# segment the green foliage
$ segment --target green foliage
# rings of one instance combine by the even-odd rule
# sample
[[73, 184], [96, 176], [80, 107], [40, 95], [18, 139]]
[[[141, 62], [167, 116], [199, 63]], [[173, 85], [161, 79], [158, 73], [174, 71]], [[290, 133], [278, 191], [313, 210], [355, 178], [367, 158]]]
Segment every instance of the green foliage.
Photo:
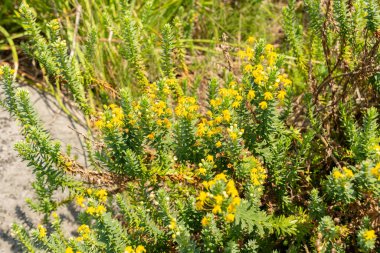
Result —
[[[53, 139], [44, 128], [31, 104], [26, 90], [14, 88], [12, 70], [7, 65], [1, 68], [3, 98], [1, 103], [20, 124], [24, 139], [14, 147], [33, 170], [36, 180], [33, 184], [37, 198], [28, 201], [32, 209], [44, 215], [43, 224], [29, 231], [16, 224], [13, 228], [15, 235], [28, 252], [286, 252], [344, 252], [348, 250], [373, 251], [378, 245], [379, 224], [376, 216], [380, 195], [380, 155], [376, 85], [371, 83], [378, 70], [378, 5], [376, 1], [327, 1], [305, 0], [302, 4], [291, 0], [283, 11], [283, 24], [286, 40], [281, 46], [284, 54], [278, 54], [274, 46], [241, 32], [242, 27], [246, 27], [244, 13], [262, 5], [256, 1], [130, 1], [112, 1], [102, 9], [96, 0], [91, 8], [87, 1], [77, 1], [84, 9], [82, 25], [76, 32], [61, 29], [62, 24], [70, 28], [71, 21], [54, 20], [40, 27], [35, 12], [24, 3], [18, 12], [30, 41], [23, 47], [49, 77], [45, 80], [59, 101], [62, 94], [67, 94], [87, 115], [88, 138], [87, 147], [91, 162], [86, 168], [61, 151], [61, 144]], [[58, 206], [75, 203], [80, 225], [74, 238], [65, 235], [56, 211]], [[229, 48], [234, 44], [224, 41], [220, 48], [224, 56], [209, 57], [216, 52], [204, 45], [219, 42], [222, 32], [234, 36], [237, 31], [237, 54]], [[195, 66], [199, 58], [205, 58], [211, 65], [197, 66], [208, 70], [199, 72]], [[60, 202], [55, 197], [56, 191], [66, 191], [70, 195]], [[224, 24], [220, 29], [210, 21]], [[215, 60], [218, 70], [210, 68]], [[163, 19], [158, 19], [157, 13], [163, 13]], [[59, 3], [60, 8], [71, 4]], [[247, 37], [246, 44], [240, 41]]]

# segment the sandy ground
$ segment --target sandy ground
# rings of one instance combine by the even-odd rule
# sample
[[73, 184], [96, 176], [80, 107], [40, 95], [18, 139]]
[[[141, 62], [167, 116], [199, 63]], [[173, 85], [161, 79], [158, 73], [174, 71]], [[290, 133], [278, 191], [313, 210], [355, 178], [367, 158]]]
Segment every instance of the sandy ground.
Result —
[[[31, 168], [26, 167], [26, 162], [21, 161], [12, 147], [17, 141], [22, 140], [17, 123], [9, 115], [4, 109], [0, 107], [0, 253], [17, 252], [22, 252], [16, 241], [12, 238], [10, 229], [13, 223], [23, 224], [26, 228], [35, 227], [41, 222], [41, 217], [29, 209], [25, 201], [26, 198], [32, 198], [34, 193], [30, 183], [34, 180]], [[49, 130], [53, 137], [61, 141], [64, 149], [68, 143], [72, 148], [72, 153], [78, 156], [80, 162], [85, 163], [85, 156], [83, 150], [83, 141], [77, 132], [85, 133], [84, 129], [79, 125], [70, 120], [59, 108], [51, 97], [30, 88], [26, 88], [30, 91], [32, 101], [47, 129]], [[63, 221], [65, 227], [72, 231], [75, 230], [74, 218], [77, 213], [75, 207], [71, 206], [67, 208], [63, 208], [58, 211]], [[0, 98], [2, 98], [1, 89], [0, 87]]]

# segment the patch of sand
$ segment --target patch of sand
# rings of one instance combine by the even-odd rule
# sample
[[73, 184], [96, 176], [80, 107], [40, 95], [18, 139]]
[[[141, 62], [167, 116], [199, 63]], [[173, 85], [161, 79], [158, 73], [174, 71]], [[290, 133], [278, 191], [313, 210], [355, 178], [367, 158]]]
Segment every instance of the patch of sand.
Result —
[[[13, 223], [23, 224], [27, 228], [36, 227], [41, 221], [42, 217], [32, 211], [25, 202], [25, 198], [33, 198], [34, 191], [31, 185], [34, 179], [32, 172], [32, 168], [28, 168], [25, 163], [17, 156], [17, 152], [12, 148], [17, 141], [23, 140], [20, 134], [20, 129], [14, 119], [10, 118], [9, 114], [0, 106], [0, 253], [19, 252], [23, 252], [11, 235], [11, 227]], [[65, 149], [68, 144], [72, 146], [72, 154], [78, 156], [79, 162], [85, 164], [84, 144], [81, 135], [77, 132], [86, 133], [83, 127], [69, 119], [66, 114], [62, 112], [53, 98], [28, 87], [23, 87], [30, 91], [31, 100], [42, 121], [54, 138], [62, 142], [62, 148]], [[67, 228], [68, 233], [74, 233], [76, 227], [74, 218], [77, 214], [77, 209], [72, 206], [59, 209], [58, 212], [63, 221], [63, 226]], [[3, 98], [1, 89], [0, 87], [0, 98]]]

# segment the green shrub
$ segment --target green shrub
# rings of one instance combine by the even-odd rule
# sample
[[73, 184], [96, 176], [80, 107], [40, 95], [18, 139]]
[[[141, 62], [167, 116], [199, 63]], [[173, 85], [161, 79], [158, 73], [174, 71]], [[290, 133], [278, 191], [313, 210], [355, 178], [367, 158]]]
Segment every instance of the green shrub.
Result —
[[[37, 198], [28, 202], [33, 210], [44, 215], [45, 219], [37, 228], [28, 230], [19, 225], [12, 227], [16, 237], [28, 252], [176, 252], [342, 252], [353, 251], [374, 252], [379, 245], [377, 236], [380, 231], [378, 213], [380, 194], [380, 157], [378, 111], [373, 105], [377, 98], [369, 93], [371, 101], [361, 108], [353, 103], [354, 97], [346, 92], [355, 88], [362, 92], [371, 90], [368, 80], [376, 71], [377, 50], [368, 58], [359, 58], [368, 53], [362, 44], [355, 44], [351, 28], [361, 24], [366, 33], [357, 36], [358, 42], [367, 39], [367, 47], [378, 47], [376, 3], [356, 1], [351, 9], [344, 1], [334, 1], [328, 14], [317, 2], [305, 2], [309, 18], [306, 33], [296, 22], [298, 16], [294, 1], [284, 11], [284, 27], [296, 61], [296, 66], [288, 65], [289, 56], [278, 54], [274, 46], [251, 37], [231, 57], [226, 50], [226, 60], [240, 63], [239, 71], [232, 73], [226, 70], [223, 81], [213, 78], [195, 97], [189, 78], [176, 76], [177, 66], [186, 72], [184, 65], [175, 63], [181, 60], [181, 41], [177, 40], [179, 23], [163, 25], [160, 55], [154, 63], [156, 69], [163, 70], [152, 74], [144, 63], [150, 59], [144, 54], [139, 37], [140, 27], [127, 10], [123, 17], [120, 52], [133, 72], [132, 80], [142, 91], [136, 95], [129, 86], [122, 86], [101, 110], [86, 80], [91, 77], [86, 66], [70, 56], [70, 51], [56, 31], [56, 20], [49, 23], [49, 35], [43, 36], [36, 25], [34, 12], [23, 4], [19, 13], [32, 40], [24, 48], [48, 74], [50, 82], [54, 82], [68, 94], [87, 117], [89, 134], [87, 148], [91, 163], [87, 169], [65, 154], [44, 128], [30, 103], [27, 91], [14, 87], [11, 69], [7, 66], [1, 68], [2, 82], [5, 97], [1, 104], [20, 122], [24, 139], [15, 146], [20, 155], [34, 170], [37, 179], [33, 185]], [[74, 202], [79, 212], [77, 237], [69, 238], [63, 234], [56, 208]], [[330, 49], [336, 42], [338, 58], [324, 54], [314, 40], [325, 39]], [[343, 50], [348, 46], [358, 53], [353, 55], [352, 70], [343, 65]], [[335, 93], [333, 80], [345, 77], [350, 74], [346, 88]], [[369, 59], [370, 72], [362, 73], [363, 80], [356, 76], [355, 69], [364, 64]], [[319, 86], [327, 105], [333, 106], [332, 115], [327, 114], [320, 95], [314, 93]], [[56, 199], [54, 193], [63, 189], [68, 190], [69, 197], [61, 202]], [[300, 80], [307, 80], [302, 99], [294, 97], [300, 92]], [[94, 53], [91, 35], [86, 53]], [[367, 6], [367, 15], [361, 13], [360, 6]], [[324, 17], [334, 18], [334, 23], [325, 22]]]

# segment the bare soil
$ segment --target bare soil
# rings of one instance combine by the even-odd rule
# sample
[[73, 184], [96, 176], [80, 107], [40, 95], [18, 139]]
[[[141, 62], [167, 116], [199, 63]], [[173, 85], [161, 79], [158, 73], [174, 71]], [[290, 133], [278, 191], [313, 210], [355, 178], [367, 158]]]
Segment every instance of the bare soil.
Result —
[[[34, 191], [31, 185], [34, 179], [32, 168], [28, 168], [25, 162], [20, 159], [13, 147], [16, 142], [22, 140], [17, 122], [0, 106], [0, 253], [18, 252], [22, 252], [21, 248], [13, 238], [11, 232], [11, 227], [13, 223], [21, 224], [28, 229], [36, 227], [41, 221], [41, 216], [35, 213], [30, 209], [25, 201], [26, 198], [33, 198]], [[46, 128], [49, 130], [53, 137], [62, 142], [63, 149], [68, 145], [72, 145], [72, 154], [76, 156], [81, 163], [85, 164], [84, 142], [79, 133], [85, 133], [84, 128], [79, 124], [72, 121], [59, 107], [52, 97], [28, 87], [22, 87], [29, 90], [33, 104]], [[63, 225], [68, 234], [74, 235], [76, 230], [75, 217], [77, 214], [77, 209], [73, 206], [59, 209], [58, 212], [63, 221]], [[0, 99], [3, 97], [0, 88]]]

